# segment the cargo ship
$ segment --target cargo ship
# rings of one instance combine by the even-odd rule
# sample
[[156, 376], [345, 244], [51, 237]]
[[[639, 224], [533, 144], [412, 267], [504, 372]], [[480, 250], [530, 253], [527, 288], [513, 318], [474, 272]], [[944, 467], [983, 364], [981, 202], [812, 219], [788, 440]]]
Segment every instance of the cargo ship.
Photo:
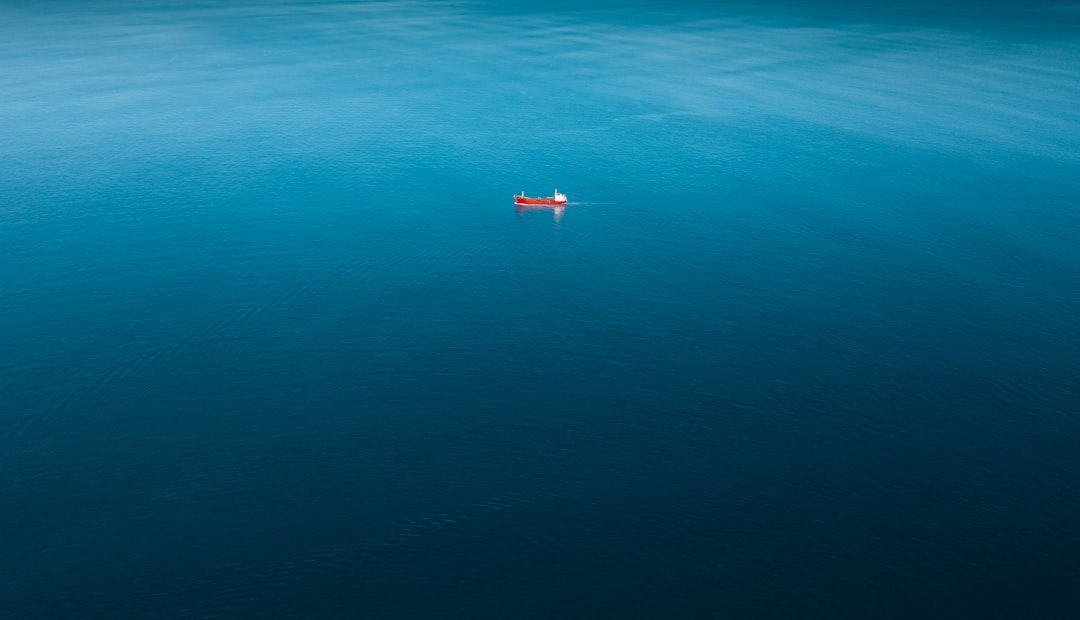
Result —
[[519, 195], [514, 196], [515, 205], [563, 205], [567, 203], [567, 199], [566, 195], [559, 193], [556, 188], [554, 196], [548, 197], [526, 197], [524, 191]]

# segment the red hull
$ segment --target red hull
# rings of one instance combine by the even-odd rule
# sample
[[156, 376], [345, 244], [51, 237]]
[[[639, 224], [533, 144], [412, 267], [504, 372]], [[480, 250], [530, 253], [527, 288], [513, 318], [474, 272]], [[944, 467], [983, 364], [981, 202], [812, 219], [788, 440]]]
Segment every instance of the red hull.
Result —
[[524, 205], [559, 205], [566, 204], [566, 199], [544, 198], [535, 198], [519, 196], [514, 196], [515, 204]]

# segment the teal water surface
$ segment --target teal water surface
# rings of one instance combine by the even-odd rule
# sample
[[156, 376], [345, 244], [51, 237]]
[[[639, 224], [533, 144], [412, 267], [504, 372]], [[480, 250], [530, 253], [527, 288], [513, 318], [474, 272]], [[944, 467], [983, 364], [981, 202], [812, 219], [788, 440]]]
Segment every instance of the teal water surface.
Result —
[[[398, 617], [1069, 618], [1079, 615], [1080, 272], [1080, 44], [1076, 6], [913, 6], [879, 13], [842, 1], [823, 6], [575, 3], [538, 6], [466, 2], [266, 2], [149, 4], [112, 1], [0, 6], [0, 617]], [[512, 194], [549, 195], [557, 187], [571, 198], [566, 209], [514, 209]]]

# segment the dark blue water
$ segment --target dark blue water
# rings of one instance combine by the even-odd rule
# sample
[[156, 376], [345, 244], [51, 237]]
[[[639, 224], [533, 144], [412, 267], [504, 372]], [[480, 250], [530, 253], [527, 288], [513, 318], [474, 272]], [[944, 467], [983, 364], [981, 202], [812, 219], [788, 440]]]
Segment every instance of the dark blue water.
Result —
[[[1080, 42], [1076, 5], [940, 7], [928, 2], [877, 13], [843, 2], [805, 6], [557, 4], [257, 2], [156, 5], [108, 2], [4, 4], [0, 27], [0, 617], [729, 618], [1074, 618], [1080, 616]], [[566, 209], [515, 211], [511, 194], [549, 195], [556, 187], [571, 197]]]

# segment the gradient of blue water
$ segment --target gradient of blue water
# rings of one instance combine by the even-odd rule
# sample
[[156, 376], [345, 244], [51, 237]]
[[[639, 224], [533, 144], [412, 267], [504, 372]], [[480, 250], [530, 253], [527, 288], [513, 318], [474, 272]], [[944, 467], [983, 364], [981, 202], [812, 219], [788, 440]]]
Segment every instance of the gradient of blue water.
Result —
[[[873, 14], [840, 4], [817, 8], [621, 5], [530, 7], [396, 1], [364, 4], [284, 2], [143, 6], [102, 2], [0, 8], [0, 617], [941, 617], [1074, 617], [1080, 608], [1079, 361], [1080, 47], [1076, 7]], [[511, 193], [547, 194], [556, 187], [571, 196], [565, 212], [513, 209]]]

